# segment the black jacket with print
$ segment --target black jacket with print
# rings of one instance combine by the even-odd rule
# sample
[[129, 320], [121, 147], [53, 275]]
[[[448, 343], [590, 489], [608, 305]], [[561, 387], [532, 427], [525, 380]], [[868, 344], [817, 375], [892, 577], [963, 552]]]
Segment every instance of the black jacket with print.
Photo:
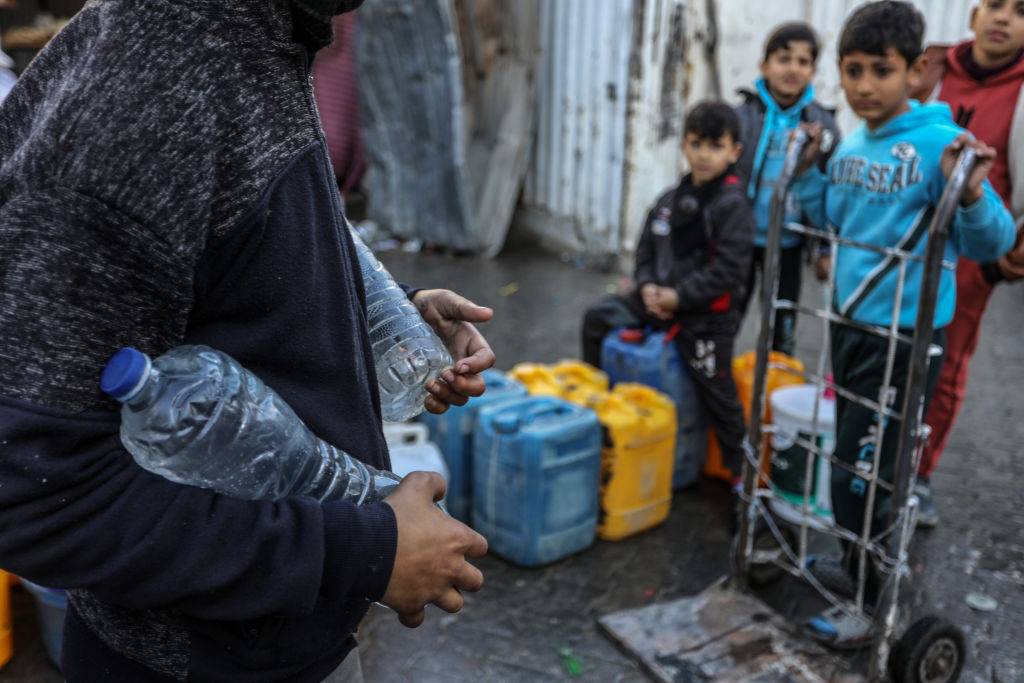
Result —
[[648, 282], [671, 287], [678, 293], [679, 301], [676, 319], [691, 329], [732, 329], [738, 326], [742, 316], [741, 306], [753, 249], [755, 220], [739, 179], [730, 169], [717, 179], [698, 187], [694, 186], [689, 175], [685, 176], [677, 187], [663, 194], [649, 212], [637, 246], [634, 279], [638, 289]]

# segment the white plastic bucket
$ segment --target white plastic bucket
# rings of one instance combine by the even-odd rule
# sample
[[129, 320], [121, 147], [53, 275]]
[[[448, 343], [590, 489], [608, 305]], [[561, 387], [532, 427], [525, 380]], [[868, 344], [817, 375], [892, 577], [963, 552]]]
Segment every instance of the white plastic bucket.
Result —
[[[777, 428], [771, 439], [772, 455], [772, 480], [781, 491], [793, 500], [803, 500], [807, 449], [795, 441], [797, 437], [807, 442], [816, 443], [823, 452], [832, 454], [835, 443], [835, 400], [821, 395], [817, 386], [806, 384], [779, 388], [770, 395], [773, 425]], [[810, 500], [818, 514], [831, 515], [830, 486], [830, 466], [827, 458], [818, 458], [813, 470], [814, 483]], [[817, 422], [814, 421], [815, 402], [817, 405]]]

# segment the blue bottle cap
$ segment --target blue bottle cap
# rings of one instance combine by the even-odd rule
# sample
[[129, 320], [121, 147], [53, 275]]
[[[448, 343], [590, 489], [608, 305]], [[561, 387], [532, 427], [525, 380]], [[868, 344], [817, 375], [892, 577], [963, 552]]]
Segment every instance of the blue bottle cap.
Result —
[[138, 392], [149, 373], [150, 360], [147, 355], [131, 347], [125, 347], [115, 353], [103, 370], [100, 381], [100, 389], [119, 401], [126, 401]]

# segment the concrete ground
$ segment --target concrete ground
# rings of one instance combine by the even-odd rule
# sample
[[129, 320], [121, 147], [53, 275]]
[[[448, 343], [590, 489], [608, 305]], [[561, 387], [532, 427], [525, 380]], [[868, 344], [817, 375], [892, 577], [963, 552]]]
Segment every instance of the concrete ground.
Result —
[[[359, 633], [366, 681], [644, 681], [646, 673], [595, 627], [597, 616], [695, 594], [729, 571], [730, 495], [721, 482], [705, 481], [675, 494], [668, 520], [653, 530], [619, 542], [598, 541], [585, 551], [543, 568], [522, 569], [491, 555], [477, 561], [487, 580], [482, 592], [466, 595], [466, 607], [454, 616], [431, 608], [423, 627], [404, 629], [386, 608], [374, 607]], [[970, 652], [962, 681], [1024, 681], [1024, 447], [1024, 344], [1024, 286], [997, 288], [987, 314], [964, 409], [933, 483], [942, 521], [937, 529], [919, 531], [914, 537], [912, 575], [902, 594], [905, 618], [940, 613], [965, 630]], [[618, 291], [629, 283], [623, 270], [604, 269], [515, 244], [494, 261], [395, 250], [380, 255], [399, 279], [427, 287], [448, 287], [495, 309], [495, 319], [482, 327], [497, 354], [499, 370], [523, 361], [547, 363], [579, 355], [579, 321], [584, 308], [605, 292]], [[14, 589], [16, 652], [0, 679], [14, 683], [49, 683], [61, 677], [45, 657], [28, 595]], [[819, 603], [800, 588], [784, 581], [762, 596], [778, 610], [796, 618], [818, 608]], [[800, 320], [797, 356], [810, 363], [821, 347], [821, 330], [814, 321]], [[964, 602], [968, 593], [981, 593], [996, 599], [995, 611], [977, 612]], [[737, 353], [753, 347], [758, 325], [751, 314], [740, 332]], [[820, 301], [820, 289], [805, 277], [804, 301]]]

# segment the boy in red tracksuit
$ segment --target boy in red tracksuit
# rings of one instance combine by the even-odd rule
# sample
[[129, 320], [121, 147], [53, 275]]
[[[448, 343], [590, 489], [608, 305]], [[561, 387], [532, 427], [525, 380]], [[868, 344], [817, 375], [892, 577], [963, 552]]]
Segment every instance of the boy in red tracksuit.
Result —
[[996, 160], [988, 179], [1014, 217], [1018, 230], [1015, 247], [997, 261], [981, 264], [961, 256], [956, 269], [956, 304], [954, 318], [947, 328], [946, 356], [926, 420], [932, 432], [918, 469], [918, 480], [915, 491], [920, 500], [918, 523], [927, 527], [934, 527], [939, 520], [931, 495], [930, 477], [937, 465], [964, 397], [970, 358], [976, 350], [982, 317], [995, 284], [1024, 278], [1024, 244], [1021, 230], [1024, 225], [1024, 53], [1024, 0], [984, 0], [972, 10], [970, 27], [975, 38], [950, 47], [933, 45], [927, 52], [929, 67], [921, 84], [910, 94], [923, 101], [932, 97], [949, 104], [957, 123], [997, 150]]

